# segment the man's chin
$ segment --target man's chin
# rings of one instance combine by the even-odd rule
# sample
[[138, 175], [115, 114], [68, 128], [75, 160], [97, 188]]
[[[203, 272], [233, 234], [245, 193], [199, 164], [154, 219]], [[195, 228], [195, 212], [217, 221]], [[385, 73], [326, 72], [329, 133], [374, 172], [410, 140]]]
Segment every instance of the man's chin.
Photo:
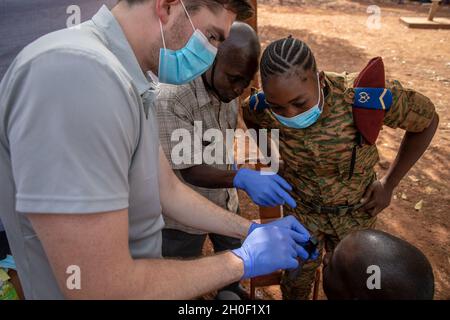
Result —
[[229, 98], [231, 97], [222, 97], [221, 96], [220, 101], [224, 103], [229, 103], [238, 97]]
[[225, 103], [229, 103], [235, 99], [238, 97], [231, 93], [227, 94], [225, 91], [224, 94], [220, 94], [220, 92], [216, 90], [214, 93], [215, 97], [219, 99], [220, 102]]

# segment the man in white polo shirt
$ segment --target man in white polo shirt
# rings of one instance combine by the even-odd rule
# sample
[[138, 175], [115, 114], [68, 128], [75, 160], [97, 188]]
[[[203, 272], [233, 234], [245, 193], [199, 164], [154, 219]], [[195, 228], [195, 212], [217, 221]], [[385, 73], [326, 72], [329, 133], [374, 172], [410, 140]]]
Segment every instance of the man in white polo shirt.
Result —
[[[182, 299], [195, 297], [235, 281], [298, 265], [297, 257], [309, 258], [302, 246], [309, 238], [308, 232], [293, 219], [285, 219], [263, 227], [232, 214], [211, 203], [180, 182], [173, 173], [159, 145], [155, 111], [152, 105], [156, 86], [145, 75], [148, 70], [157, 74], [162, 81], [175, 84], [186, 83], [209, 68], [215, 55], [214, 48], [227, 37], [234, 18], [245, 18], [251, 14], [251, 7], [246, 0], [178, 0], [122, 0], [110, 12], [105, 6], [89, 21], [78, 28], [67, 29], [48, 34], [28, 46], [16, 57], [0, 84], [0, 216], [7, 233], [26, 297], [30, 299], [89, 298], [122, 299]], [[241, 248], [198, 260], [182, 261], [161, 259], [161, 230], [164, 226], [161, 210], [171, 218], [192, 227], [245, 240]]]
[[[0, 82], [9, 66], [20, 51], [31, 42], [48, 33], [66, 27], [68, 23], [72, 23], [71, 17], [75, 17], [71, 8], [79, 8], [80, 20], [84, 21], [90, 18], [104, 4], [111, 7], [118, 2], [115, 0], [42, 0], [38, 1], [18, 0], [0, 0], [0, 37], [1, 41], [0, 58]], [[0, 261], [5, 253], [10, 250], [4, 229], [0, 219]]]

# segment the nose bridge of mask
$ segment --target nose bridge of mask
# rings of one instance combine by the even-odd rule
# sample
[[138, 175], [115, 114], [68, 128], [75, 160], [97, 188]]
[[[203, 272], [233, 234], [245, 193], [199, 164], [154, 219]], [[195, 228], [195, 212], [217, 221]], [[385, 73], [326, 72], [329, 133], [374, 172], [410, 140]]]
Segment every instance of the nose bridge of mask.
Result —
[[191, 81], [206, 71], [212, 64], [217, 53], [217, 48], [212, 45], [201, 31], [195, 28], [189, 15], [182, 1], [180, 1], [191, 24], [194, 30], [194, 32], [184, 47], [178, 50], [171, 50], [166, 48], [161, 19], [160, 22], [159, 20], [162, 35], [164, 48], [161, 48], [160, 52], [159, 71], [160, 82], [174, 84], [183, 84]]
[[[207, 69], [212, 58], [213, 61], [217, 52], [217, 48], [211, 45], [205, 36], [200, 31], [196, 30], [184, 48], [185, 51], [182, 50], [172, 51], [177, 57], [176, 61], [178, 68], [182, 67], [186, 69], [185, 72], [191, 70], [196, 69], [188, 67], [194, 64], [192, 63], [198, 64], [199, 60], [204, 64]], [[197, 59], [192, 59], [194, 57]]]
[[[210, 55], [216, 56], [218, 49], [212, 45], [203, 33], [198, 29], [196, 29], [184, 3], [182, 0], [179, 0], [191, 25], [193, 29], [193, 33], [185, 46], [185, 49], [191, 51], [191, 53], [197, 56], [206, 62], [210, 61]], [[167, 49], [161, 20], [159, 20], [160, 27], [162, 38], [163, 45], [164, 49], [171, 51], [174, 50]]]
[[191, 38], [185, 48], [190, 51], [194, 55], [205, 62], [209, 62], [212, 55], [215, 59], [217, 52], [217, 48], [212, 45], [201, 31], [196, 30], [192, 38]]

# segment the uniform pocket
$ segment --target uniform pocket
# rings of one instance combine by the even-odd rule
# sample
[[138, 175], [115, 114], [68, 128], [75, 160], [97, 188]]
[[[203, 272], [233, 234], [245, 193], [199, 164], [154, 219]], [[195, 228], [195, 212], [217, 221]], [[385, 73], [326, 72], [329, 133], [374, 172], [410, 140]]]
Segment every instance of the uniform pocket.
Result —
[[[352, 165], [351, 156], [348, 160], [344, 161], [338, 165], [339, 177], [341, 183], [351, 189], [348, 191], [362, 196], [365, 190], [358, 190], [368, 185], [374, 179], [375, 173], [374, 168], [379, 160], [378, 152], [376, 146], [365, 145], [361, 147], [357, 147], [354, 167], [351, 173], [351, 163]], [[355, 200], [359, 202], [359, 199]]]
[[374, 217], [369, 213], [361, 209], [353, 211], [350, 215], [352, 216], [352, 217], [357, 223], [361, 228], [361, 229], [372, 228], [376, 220], [376, 217]]

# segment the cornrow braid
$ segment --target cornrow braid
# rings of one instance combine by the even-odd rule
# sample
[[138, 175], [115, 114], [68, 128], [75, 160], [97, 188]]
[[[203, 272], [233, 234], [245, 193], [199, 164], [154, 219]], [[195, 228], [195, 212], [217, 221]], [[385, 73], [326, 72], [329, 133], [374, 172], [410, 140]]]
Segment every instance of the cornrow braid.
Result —
[[262, 56], [260, 67], [261, 76], [263, 83], [270, 75], [281, 75], [291, 71], [295, 67], [299, 67], [306, 71], [311, 69], [315, 72], [317, 72], [317, 67], [314, 55], [308, 45], [302, 41], [289, 36], [289, 37], [272, 42], [265, 50]]

